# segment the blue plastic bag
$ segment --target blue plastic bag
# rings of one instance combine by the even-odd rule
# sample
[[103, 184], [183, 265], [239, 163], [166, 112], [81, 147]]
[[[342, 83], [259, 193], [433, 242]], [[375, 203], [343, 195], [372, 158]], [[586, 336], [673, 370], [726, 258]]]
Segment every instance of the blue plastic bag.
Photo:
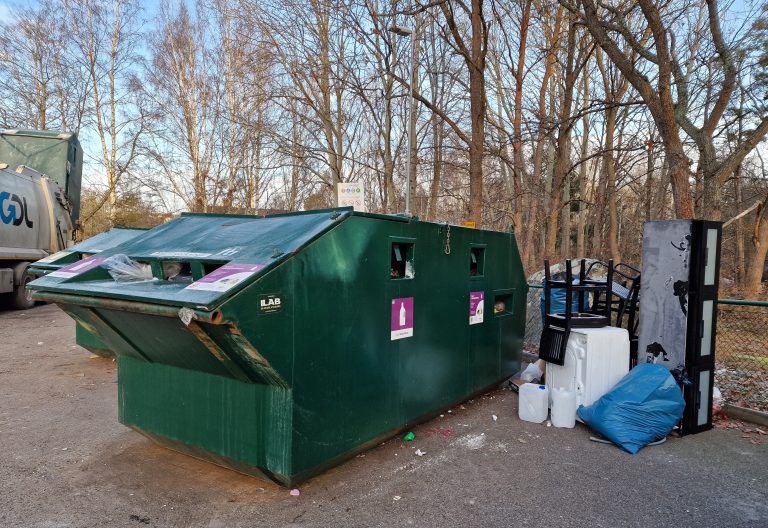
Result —
[[681, 390], [671, 374], [664, 366], [656, 364], [640, 364], [623, 377], [612, 390], [588, 407], [580, 406], [577, 411], [577, 416], [592, 429], [632, 455], [648, 444], [665, 438], [680, 421], [684, 412], [685, 402]]

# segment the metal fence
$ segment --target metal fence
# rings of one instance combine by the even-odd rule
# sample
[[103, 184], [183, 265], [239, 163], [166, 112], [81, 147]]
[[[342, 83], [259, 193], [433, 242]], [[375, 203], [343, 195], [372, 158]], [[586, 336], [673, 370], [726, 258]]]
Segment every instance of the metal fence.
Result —
[[[725, 402], [732, 404], [768, 412], [768, 302], [725, 299], [719, 299], [718, 306], [715, 385], [720, 389]], [[529, 284], [526, 327], [524, 342], [524, 349], [531, 354], [537, 354], [540, 335], [542, 330], [539, 300], [541, 285]]]
[[725, 299], [719, 299], [718, 304], [716, 359], [717, 366], [715, 384], [721, 391], [727, 403], [768, 412], [768, 302]]

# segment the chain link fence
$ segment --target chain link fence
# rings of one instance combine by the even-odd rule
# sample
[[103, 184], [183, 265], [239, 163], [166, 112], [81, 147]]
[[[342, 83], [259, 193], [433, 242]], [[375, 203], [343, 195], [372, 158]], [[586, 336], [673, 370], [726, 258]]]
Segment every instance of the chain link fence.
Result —
[[768, 412], [768, 302], [721, 299], [718, 303], [716, 358], [717, 365], [715, 383], [722, 393], [725, 401], [731, 404]]
[[[718, 304], [715, 384], [720, 390], [726, 403], [768, 412], [768, 302], [721, 299]], [[529, 282], [529, 291], [527, 299], [526, 329], [524, 340], [524, 350], [530, 354], [537, 355], [542, 326], [540, 302], [541, 286]]]
[[538, 354], [539, 341], [541, 336], [542, 328], [542, 324], [540, 302], [540, 295], [543, 287], [529, 283], [529, 289], [527, 297], [526, 318], [526, 323], [523, 347], [525, 351], [534, 354]]

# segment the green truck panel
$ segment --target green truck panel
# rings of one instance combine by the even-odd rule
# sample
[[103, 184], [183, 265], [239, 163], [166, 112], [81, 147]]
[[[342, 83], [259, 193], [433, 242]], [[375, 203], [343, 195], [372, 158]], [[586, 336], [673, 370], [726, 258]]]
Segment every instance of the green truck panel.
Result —
[[76, 134], [65, 132], [59, 132], [24, 130], [2, 130], [0, 134], [0, 163], [6, 163], [11, 171], [22, 165], [29, 167], [47, 176], [59, 186], [72, 204], [71, 218], [74, 223], [79, 219], [83, 153]]

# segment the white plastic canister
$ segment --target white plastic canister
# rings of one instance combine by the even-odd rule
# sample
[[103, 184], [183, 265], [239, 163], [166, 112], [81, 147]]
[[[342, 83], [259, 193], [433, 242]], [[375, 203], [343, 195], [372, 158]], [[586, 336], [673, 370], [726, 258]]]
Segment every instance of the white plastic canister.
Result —
[[552, 390], [552, 412], [551, 419], [552, 423], [555, 427], [572, 428], [575, 426], [577, 403], [576, 395], [575, 391], [570, 391], [560, 387]]
[[526, 383], [521, 386], [519, 390], [519, 415], [520, 419], [531, 422], [540, 423], [547, 419], [548, 409], [549, 392], [546, 386], [530, 383]]

